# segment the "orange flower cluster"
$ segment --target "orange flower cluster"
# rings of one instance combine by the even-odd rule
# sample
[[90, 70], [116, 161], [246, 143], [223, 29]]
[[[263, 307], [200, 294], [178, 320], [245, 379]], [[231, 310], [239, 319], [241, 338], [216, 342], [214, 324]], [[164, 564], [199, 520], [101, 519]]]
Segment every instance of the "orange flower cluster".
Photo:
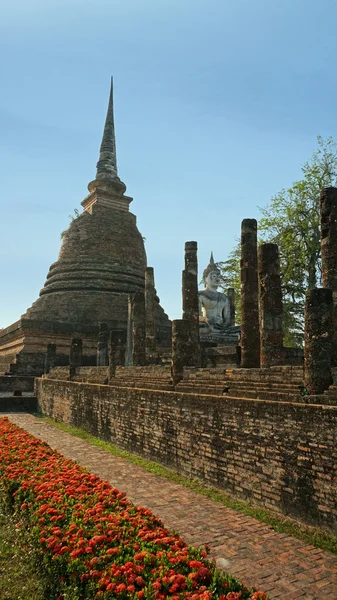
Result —
[[0, 422], [0, 496], [7, 500], [8, 507], [19, 515], [20, 524], [28, 533], [32, 541], [43, 569], [48, 573], [60, 600], [64, 597], [83, 599], [109, 599], [182, 600], [267, 600], [267, 594], [249, 589], [231, 576], [216, 569], [214, 562], [207, 559], [207, 551], [190, 547], [176, 534], [168, 531], [160, 520], [148, 510], [140, 506], [136, 507], [119, 491], [40, 441], [3, 418]]

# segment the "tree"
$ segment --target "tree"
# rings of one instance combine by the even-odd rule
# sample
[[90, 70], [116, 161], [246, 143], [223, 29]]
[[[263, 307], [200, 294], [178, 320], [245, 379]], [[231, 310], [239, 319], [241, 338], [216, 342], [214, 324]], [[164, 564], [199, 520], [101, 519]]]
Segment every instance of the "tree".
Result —
[[[314, 152], [310, 160], [305, 163], [302, 168], [303, 178], [295, 183], [288, 189], [284, 189], [278, 194], [272, 198], [270, 204], [265, 208], [260, 209], [262, 215], [258, 229], [260, 242], [272, 242], [278, 244], [280, 253], [284, 309], [284, 322], [285, 346], [301, 346], [303, 342], [303, 337], [305, 290], [321, 285], [320, 222], [320, 189], [337, 184], [337, 145], [331, 137], [325, 140], [318, 135], [318, 148]], [[221, 263], [223, 276], [225, 281], [230, 277], [233, 281], [237, 281], [239, 277], [239, 250], [237, 246], [232, 252], [228, 261]], [[236, 263], [233, 256], [237, 256]]]
[[274, 242], [279, 245], [280, 252], [284, 308], [285, 345], [302, 345], [303, 338], [305, 291], [321, 285], [320, 218], [320, 192], [322, 188], [337, 184], [337, 146], [331, 137], [326, 140], [318, 136], [318, 148], [302, 168], [303, 178], [293, 183], [292, 187], [282, 191], [272, 198], [270, 205], [260, 210], [263, 216], [259, 222], [259, 232], [262, 241]]

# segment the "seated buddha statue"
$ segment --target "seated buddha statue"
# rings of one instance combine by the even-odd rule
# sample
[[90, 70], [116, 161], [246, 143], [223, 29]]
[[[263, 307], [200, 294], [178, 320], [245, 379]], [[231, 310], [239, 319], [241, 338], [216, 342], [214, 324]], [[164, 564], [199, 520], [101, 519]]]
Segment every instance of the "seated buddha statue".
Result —
[[199, 291], [199, 317], [200, 333], [220, 333], [230, 325], [230, 305], [228, 296], [221, 292], [217, 291], [220, 281], [220, 271], [214, 262], [213, 253], [211, 253], [210, 261], [203, 273], [203, 281], [205, 285], [205, 289]]

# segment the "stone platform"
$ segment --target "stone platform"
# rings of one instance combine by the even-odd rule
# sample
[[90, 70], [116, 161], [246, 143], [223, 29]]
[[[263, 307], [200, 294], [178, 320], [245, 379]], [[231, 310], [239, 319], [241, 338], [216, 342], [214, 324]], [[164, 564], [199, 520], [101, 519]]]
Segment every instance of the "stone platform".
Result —
[[226, 328], [223, 332], [215, 333], [208, 333], [204, 332], [202, 328], [200, 328], [200, 343], [213, 344], [219, 346], [236, 346], [238, 342], [241, 326], [239, 325], [234, 325]]
[[[184, 368], [184, 379], [174, 387], [172, 383], [170, 366], [124, 367], [118, 366], [116, 370], [116, 376], [113, 380], [113, 386], [138, 388], [143, 389], [173, 390], [187, 393], [234, 398], [247, 398], [265, 400], [301, 402], [309, 402], [312, 398], [304, 394], [304, 386], [303, 367], [295, 366], [276, 366], [269, 369], [247, 369], [218, 367], [214, 368]], [[79, 367], [73, 381], [77, 382], [103, 384], [107, 382], [107, 367]], [[48, 374], [47, 379], [67, 380], [69, 375], [69, 367], [56, 367]], [[320, 403], [326, 403], [335, 404], [335, 396], [337, 399], [337, 386], [332, 386], [328, 393], [320, 397]]]

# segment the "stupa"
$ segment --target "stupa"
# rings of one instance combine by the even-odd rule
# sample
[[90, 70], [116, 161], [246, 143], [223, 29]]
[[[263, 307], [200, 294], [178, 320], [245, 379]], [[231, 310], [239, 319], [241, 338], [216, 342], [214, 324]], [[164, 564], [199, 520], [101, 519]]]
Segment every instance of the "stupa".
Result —
[[[74, 337], [82, 337], [84, 356], [95, 357], [99, 323], [107, 323], [109, 329], [126, 330], [128, 294], [144, 292], [146, 260], [144, 241], [137, 227], [136, 216], [128, 211], [132, 198], [126, 195], [126, 186], [118, 176], [116, 151], [112, 79], [107, 113], [95, 179], [88, 184], [89, 193], [82, 202], [83, 212], [74, 219], [63, 236], [61, 249], [57, 261], [51, 265], [44, 286], [40, 292], [40, 296], [18, 321], [0, 333], [0, 372], [11, 368], [15, 372], [42, 372], [47, 343], [56, 343], [58, 356], [68, 357], [70, 341]], [[171, 324], [157, 298], [157, 343], [159, 347], [170, 346]]]

